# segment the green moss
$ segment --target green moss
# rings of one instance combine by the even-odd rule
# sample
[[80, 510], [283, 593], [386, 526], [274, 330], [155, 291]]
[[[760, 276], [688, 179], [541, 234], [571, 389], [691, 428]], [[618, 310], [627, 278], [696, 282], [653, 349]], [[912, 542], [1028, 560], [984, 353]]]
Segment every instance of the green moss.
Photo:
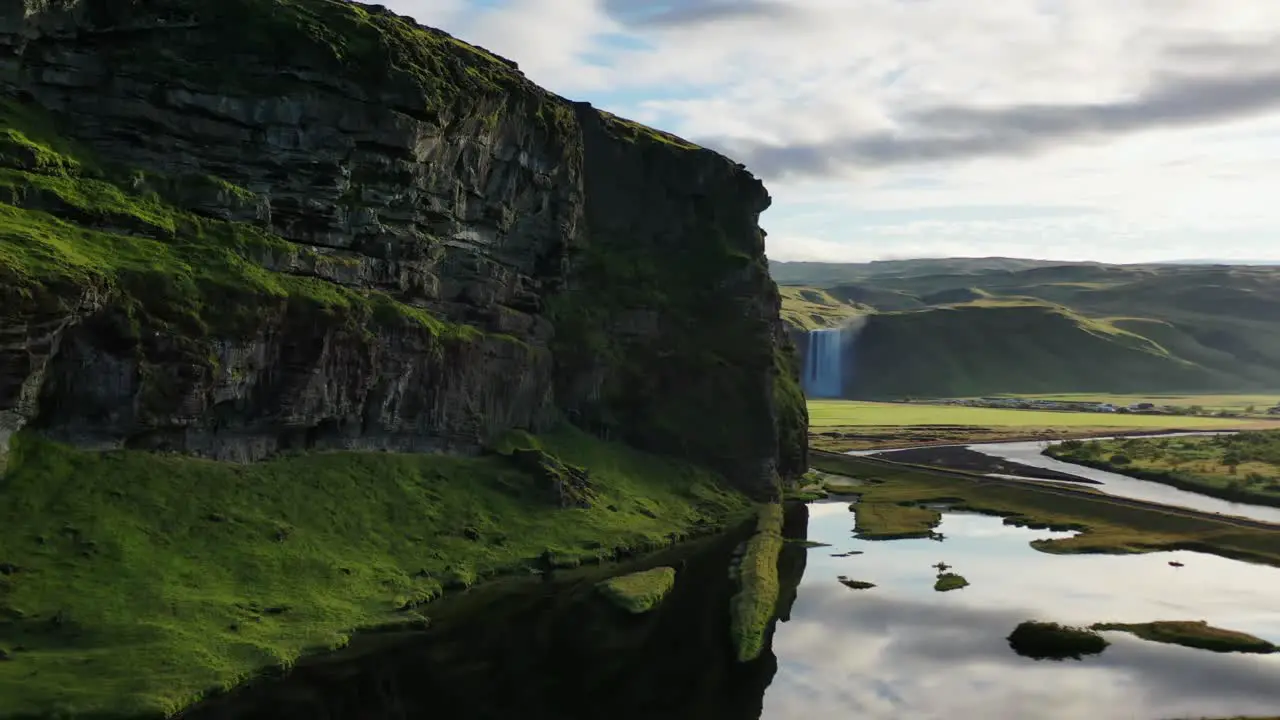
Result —
[[774, 349], [774, 381], [773, 388], [777, 435], [779, 450], [779, 467], [784, 474], [799, 475], [808, 469], [806, 452], [809, 421], [808, 405], [799, 381], [799, 360], [794, 348], [789, 342]]
[[[6, 310], [18, 311], [22, 303], [73, 302], [77, 291], [98, 294], [122, 308], [138, 326], [179, 335], [194, 358], [209, 359], [208, 336], [253, 332], [267, 321], [285, 313], [323, 315], [333, 324], [351, 327], [415, 325], [449, 341], [472, 341], [482, 334], [474, 328], [449, 323], [379, 292], [355, 290], [316, 278], [281, 274], [265, 266], [289, 266], [304, 253], [318, 266], [350, 262], [318, 255], [250, 225], [202, 218], [169, 204], [156, 188], [177, 196], [192, 190], [192, 178], [169, 180], [118, 170], [102, 170], [85, 152], [55, 135], [56, 121], [33, 108], [8, 100], [0, 105], [0, 128], [8, 131], [9, 144], [0, 143], [0, 280], [5, 284]], [[254, 200], [253, 193], [216, 178], [204, 178], [197, 183], [246, 202]], [[13, 150], [17, 138], [30, 150], [28, 158]]]
[[650, 611], [660, 603], [674, 586], [676, 577], [675, 570], [669, 567], [658, 567], [643, 571], [608, 579], [599, 583], [598, 587], [604, 596], [620, 608], [634, 614], [640, 614]]
[[730, 616], [731, 634], [739, 661], [746, 662], [756, 659], [762, 652], [769, 624], [775, 615], [779, 594], [778, 571], [778, 559], [783, 546], [782, 534], [783, 514], [782, 505], [774, 503], [760, 505], [755, 533], [746, 541], [745, 549], [734, 574], [739, 587], [731, 601]]
[[245, 466], [134, 451], [80, 452], [23, 433], [15, 437], [0, 506], [0, 560], [19, 566], [0, 595], [0, 644], [14, 650], [12, 660], [0, 663], [1, 716], [61, 712], [142, 715], [174, 712], [212, 689], [230, 687], [266, 667], [291, 665], [301, 654], [342, 646], [354, 628], [421, 620], [411, 609], [436, 597], [447, 587], [463, 586], [497, 573], [539, 566], [549, 556], [563, 565], [606, 557], [618, 549], [660, 548], [699, 525], [719, 526], [742, 516], [750, 506], [709, 472], [565, 430], [536, 439], [549, 452], [590, 469], [597, 500], [588, 508], [561, 508], [508, 459], [348, 452], [300, 455]]
[[1157, 621], [1146, 623], [1098, 623], [1091, 626], [1093, 630], [1127, 632], [1145, 640], [1219, 652], [1270, 653], [1277, 652], [1278, 648], [1270, 642], [1246, 633], [1218, 628], [1209, 625], [1204, 621]]
[[618, 137], [630, 142], [634, 142], [641, 139], [658, 143], [682, 150], [697, 150], [702, 148], [697, 145], [677, 136], [604, 111], [599, 111], [607, 127]]
[[968, 581], [963, 576], [953, 573], [941, 573], [938, 576], [934, 585], [934, 590], [940, 592], [945, 592], [960, 589], [969, 585]]

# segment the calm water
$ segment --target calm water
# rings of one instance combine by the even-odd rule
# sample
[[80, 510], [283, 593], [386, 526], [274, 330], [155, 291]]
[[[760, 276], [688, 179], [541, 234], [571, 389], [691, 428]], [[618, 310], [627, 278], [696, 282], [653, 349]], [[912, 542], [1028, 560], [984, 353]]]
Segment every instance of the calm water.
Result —
[[[1280, 642], [1280, 570], [1186, 551], [1135, 556], [1056, 556], [1038, 552], [1027, 545], [1031, 539], [1069, 535], [1004, 526], [998, 518], [948, 513], [940, 528], [947, 540], [862, 541], [852, 537], [853, 517], [843, 502], [811, 505], [807, 536], [835, 547], [811, 549], [790, 620], [778, 626], [773, 643], [779, 669], [765, 693], [762, 717], [768, 720], [823, 718], [929, 718], [1141, 719], [1244, 715], [1280, 712], [1280, 657], [1213, 653], [1151, 643], [1118, 633], [1107, 633], [1113, 644], [1100, 656], [1062, 662], [1035, 661], [1013, 654], [1004, 639], [1021, 620], [1035, 619], [1080, 624], [1102, 621], [1201, 620]], [[933, 591], [934, 563], [945, 561], [972, 583], [968, 588], [943, 594]], [[854, 592], [835, 581], [839, 574], [878, 584], [876, 588]], [[865, 554], [836, 559], [832, 553], [861, 549]], [[1175, 559], [1186, 563], [1181, 569], [1166, 564]]]
[[1060, 461], [1041, 454], [1047, 443], [1041, 442], [1018, 442], [979, 444], [965, 446], [970, 450], [1031, 466], [1065, 472], [1101, 482], [1090, 487], [1109, 494], [1227, 515], [1245, 517], [1268, 522], [1280, 523], [1280, 508], [1227, 501], [1153, 482]]

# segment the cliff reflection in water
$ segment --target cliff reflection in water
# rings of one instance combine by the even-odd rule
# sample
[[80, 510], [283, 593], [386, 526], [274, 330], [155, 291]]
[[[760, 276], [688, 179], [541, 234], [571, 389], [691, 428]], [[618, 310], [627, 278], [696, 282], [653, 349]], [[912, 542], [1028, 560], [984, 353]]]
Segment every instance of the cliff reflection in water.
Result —
[[[657, 610], [633, 617], [605, 602], [594, 589], [594, 582], [613, 573], [596, 567], [544, 581], [509, 582], [429, 606], [433, 625], [420, 633], [361, 637], [348, 650], [301, 664], [289, 675], [207, 702], [184, 715], [189, 720], [390, 720], [437, 717], [483, 720], [521, 718], [757, 720], [761, 716], [764, 692], [776, 673], [777, 661], [769, 646], [755, 663], [736, 663], [729, 635], [728, 607], [734, 588], [726, 576], [732, 551], [745, 534], [736, 532], [673, 548], [628, 567], [628, 571], [669, 564], [677, 568], [676, 587]], [[779, 562], [779, 617], [788, 618], [805, 565], [806, 551], [801, 544], [786, 544]], [[803, 538], [809, 513], [803, 504], [789, 508], [786, 534]]]

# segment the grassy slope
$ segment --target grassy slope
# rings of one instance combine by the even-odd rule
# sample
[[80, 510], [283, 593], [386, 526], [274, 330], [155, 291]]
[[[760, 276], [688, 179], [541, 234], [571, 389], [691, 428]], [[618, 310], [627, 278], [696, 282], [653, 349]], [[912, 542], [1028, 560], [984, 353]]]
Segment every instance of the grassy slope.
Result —
[[[1096, 265], [1040, 266], [1030, 263], [958, 259], [949, 261], [908, 261], [892, 267], [778, 264], [780, 282], [810, 284], [840, 298], [851, 297], [878, 310], [861, 339], [858, 374], [866, 383], [850, 388], [856, 397], [946, 396], [1008, 392], [1156, 392], [1280, 388], [1280, 370], [1272, 360], [1280, 355], [1280, 271], [1274, 268], [1130, 267]], [[908, 312], [900, 298], [917, 298], [930, 308]]]
[[855, 346], [854, 371], [848, 390], [856, 397], [951, 397], [988, 394], [993, 392], [1114, 391], [1210, 386], [1217, 381], [1211, 373], [1171, 355], [1145, 338], [1049, 304], [1021, 301], [979, 301], [925, 310], [871, 315]]
[[836, 327], [851, 319], [869, 311], [866, 307], [841, 301], [823, 290], [811, 288], [782, 286], [778, 288], [782, 298], [782, 318], [792, 328], [803, 330]]
[[597, 499], [590, 509], [561, 509], [540, 483], [498, 456], [478, 458], [348, 453], [291, 457], [245, 466], [127, 451], [102, 454], [76, 451], [22, 435], [0, 495], [0, 559], [21, 569], [0, 583], [0, 646], [26, 649], [0, 665], [0, 716], [53, 711], [172, 712], [211, 688], [228, 687], [263, 667], [290, 663], [300, 652], [341, 646], [352, 628], [415, 617], [395, 610], [439, 595], [442, 583], [466, 583], [483, 575], [523, 567], [549, 550], [560, 564], [609, 554], [614, 549], [660, 545], [700, 523], [721, 523], [746, 511], [748, 504], [705, 471], [564, 431], [543, 440], [545, 449], [589, 469]]
[[831, 400], [809, 400], [810, 423], [813, 428], [846, 426], [920, 426], [939, 425], [985, 427], [1069, 428], [1073, 427], [1151, 428], [1226, 429], [1250, 425], [1251, 421], [1192, 416], [1168, 416], [1045, 411], [939, 405]]

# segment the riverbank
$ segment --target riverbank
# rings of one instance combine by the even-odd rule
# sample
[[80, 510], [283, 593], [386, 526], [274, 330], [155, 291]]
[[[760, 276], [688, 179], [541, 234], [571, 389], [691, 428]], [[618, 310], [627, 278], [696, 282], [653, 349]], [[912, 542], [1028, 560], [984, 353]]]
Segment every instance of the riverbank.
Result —
[[1228, 501], [1280, 507], [1280, 433], [1250, 433], [1224, 440], [1209, 438], [1181, 438], [1175, 443], [1159, 440], [1110, 440], [1045, 447], [1044, 454], [1058, 460], [1158, 483]]
[[1082, 440], [1116, 437], [1133, 437], [1171, 435], [1196, 432], [1239, 432], [1257, 428], [1253, 425], [1216, 427], [1211, 429], [1192, 428], [1130, 429], [1100, 426], [1095, 427], [1034, 429], [1022, 427], [999, 428], [966, 426], [935, 426], [923, 425], [910, 427], [840, 426], [811, 431], [809, 436], [810, 448], [832, 452], [879, 450], [895, 450], [946, 445], [963, 445], [992, 443], [1037, 442], [1054, 443], [1073, 439]]
[[247, 466], [135, 451], [82, 452], [25, 433], [15, 441], [0, 502], [0, 646], [10, 658], [0, 663], [0, 717], [76, 715], [160, 717], [271, 669], [287, 668], [306, 655], [343, 647], [357, 628], [422, 624], [421, 606], [444, 593], [504, 574], [540, 572], [640, 553], [747, 518], [752, 505], [708, 471], [566, 430], [520, 441], [546, 454], [539, 471], [499, 454], [477, 457], [345, 452], [293, 455]]
[[1244, 518], [1229, 517], [1101, 494], [1082, 488], [985, 477], [955, 471], [935, 470], [860, 457], [813, 451], [810, 464], [822, 471], [854, 479], [845, 485], [828, 478], [826, 485], [828, 492], [858, 496], [858, 504], [911, 505], [929, 503], [945, 504], [955, 509], [1003, 516], [1006, 524], [1079, 531], [1074, 537], [1034, 541], [1033, 547], [1049, 553], [1135, 553], [1165, 550], [1196, 550], [1231, 558], [1280, 566], [1280, 526]]
[[1050, 469], [1040, 468], [1012, 461], [975, 451], [963, 446], [944, 445], [888, 451], [870, 456], [896, 462], [923, 465], [934, 465], [949, 469], [986, 474], [1013, 475], [1035, 479], [1086, 484], [1101, 484], [1095, 480]]

